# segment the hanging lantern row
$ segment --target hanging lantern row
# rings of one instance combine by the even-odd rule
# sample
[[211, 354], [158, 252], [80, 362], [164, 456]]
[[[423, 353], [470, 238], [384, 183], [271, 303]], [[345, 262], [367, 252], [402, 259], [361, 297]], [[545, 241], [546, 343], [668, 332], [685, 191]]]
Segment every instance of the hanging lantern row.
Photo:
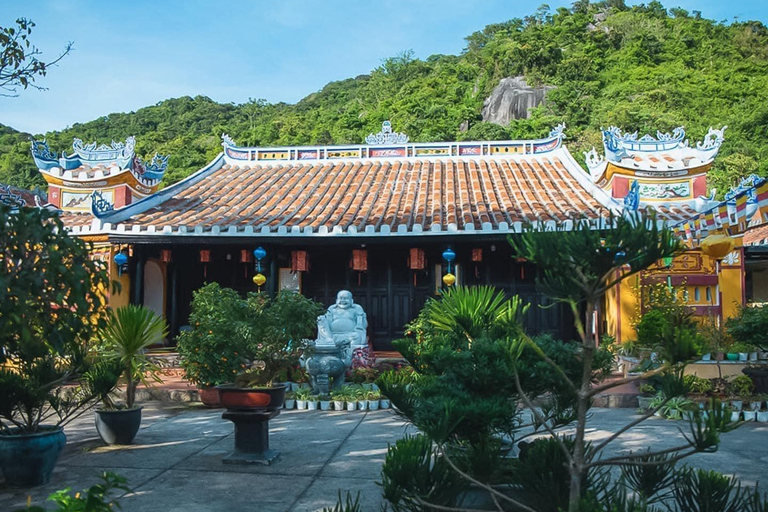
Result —
[[266, 258], [267, 254], [266, 250], [260, 246], [253, 251], [253, 255], [256, 260], [256, 269], [257, 273], [253, 276], [253, 282], [257, 285], [259, 293], [262, 285], [264, 285], [266, 281], [266, 277], [262, 273], [262, 260]]
[[442, 279], [445, 285], [449, 287], [454, 285], [456, 281], [456, 277], [452, 271], [452, 262], [456, 259], [456, 254], [450, 247], [444, 251], [442, 255], [443, 259], [447, 262], [447, 272]]

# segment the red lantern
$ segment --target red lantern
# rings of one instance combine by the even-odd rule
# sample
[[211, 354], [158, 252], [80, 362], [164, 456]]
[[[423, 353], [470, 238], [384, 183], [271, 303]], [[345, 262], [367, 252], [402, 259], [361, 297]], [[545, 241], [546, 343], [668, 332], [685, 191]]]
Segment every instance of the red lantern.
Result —
[[240, 255], [240, 262], [243, 263], [252, 263], [253, 261], [253, 255], [251, 251], [247, 249], [242, 249]]
[[291, 269], [293, 272], [302, 271], [309, 271], [309, 257], [307, 251], [291, 251]]
[[164, 250], [161, 250], [160, 259], [163, 262], [168, 263], [172, 262], [172, 254], [171, 250], [166, 249], [162, 249]]
[[199, 256], [200, 258], [200, 262], [202, 263], [206, 263], [210, 262], [211, 254], [210, 250], [200, 250]]
[[473, 248], [471, 254], [471, 261], [474, 262], [482, 262], [483, 258], [483, 252], [482, 248]]
[[426, 268], [426, 264], [425, 251], [419, 248], [411, 248], [409, 254], [408, 265], [410, 270], [423, 270]]
[[363, 272], [368, 270], [367, 250], [352, 250], [352, 257], [351, 266], [353, 270]]

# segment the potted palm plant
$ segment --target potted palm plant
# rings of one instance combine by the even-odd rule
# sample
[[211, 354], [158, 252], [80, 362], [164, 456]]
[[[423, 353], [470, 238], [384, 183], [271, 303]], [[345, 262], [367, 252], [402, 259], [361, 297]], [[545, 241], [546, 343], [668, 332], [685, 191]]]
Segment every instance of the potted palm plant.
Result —
[[320, 409], [323, 411], [327, 411], [331, 410], [331, 403], [332, 405], [331, 397], [330, 395], [320, 394], [319, 399]]
[[295, 408], [296, 404], [295, 392], [291, 391], [286, 391], [284, 406], [285, 409], [291, 410]]
[[83, 384], [82, 376], [88, 369], [88, 343], [97, 329], [107, 321], [103, 290], [117, 289], [110, 281], [103, 263], [89, 258], [90, 244], [69, 235], [56, 213], [43, 209], [21, 207], [14, 210], [0, 203], [0, 339], [0, 464], [7, 486], [22, 487], [44, 484], [48, 481], [66, 440], [62, 427], [92, 405], [94, 394]]
[[140, 383], [149, 386], [151, 381], [160, 382], [157, 366], [147, 357], [146, 351], [148, 347], [161, 341], [168, 334], [166, 322], [145, 306], [129, 305], [117, 309], [112, 313], [106, 326], [99, 332], [105, 359], [114, 361], [120, 373], [121, 379], [125, 387], [125, 404], [118, 404], [102, 394], [102, 408], [96, 410], [95, 422], [97, 431], [101, 439], [108, 444], [131, 444], [140, 427], [142, 407], [135, 405], [137, 387]]
[[366, 395], [367, 402], [367, 406], [369, 410], [379, 410], [379, 402], [381, 395], [379, 391], [372, 390], [367, 392]]
[[307, 409], [310, 410], [317, 410], [320, 398], [319, 395], [311, 394], [310, 394], [307, 399]]

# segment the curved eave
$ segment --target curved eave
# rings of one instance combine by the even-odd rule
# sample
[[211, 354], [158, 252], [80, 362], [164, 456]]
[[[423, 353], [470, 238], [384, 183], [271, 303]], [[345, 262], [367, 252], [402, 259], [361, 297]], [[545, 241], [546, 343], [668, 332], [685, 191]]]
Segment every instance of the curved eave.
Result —
[[54, 174], [48, 170], [39, 169], [44, 178], [48, 184], [64, 188], [89, 189], [100, 189], [109, 188], [125, 184], [143, 195], [152, 194], [158, 190], [159, 182], [154, 180], [148, 184], [139, 179], [131, 169], [124, 169], [106, 174], [101, 173], [92, 177], [83, 178], [65, 175], [68, 171], [64, 171], [59, 175]]

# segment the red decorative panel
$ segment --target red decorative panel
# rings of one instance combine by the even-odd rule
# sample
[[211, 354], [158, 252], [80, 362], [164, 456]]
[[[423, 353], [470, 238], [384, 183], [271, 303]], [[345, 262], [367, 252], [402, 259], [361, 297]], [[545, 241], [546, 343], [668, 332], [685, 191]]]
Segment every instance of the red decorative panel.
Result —
[[367, 250], [352, 250], [352, 257], [351, 266], [353, 270], [358, 271], [367, 271], [368, 269]]
[[406, 152], [405, 148], [384, 148], [378, 149], [371, 148], [369, 151], [369, 157], [406, 157]]
[[209, 250], [200, 250], [199, 256], [200, 258], [200, 262], [202, 263], [206, 263], [210, 262], [211, 256], [211, 251]]
[[472, 250], [471, 257], [471, 261], [474, 262], [482, 262], [483, 258], [483, 252], [482, 248], [473, 248]]
[[49, 202], [58, 208], [60, 208], [61, 204], [60, 188], [53, 186], [49, 186], [48, 193], [48, 198]]
[[626, 178], [617, 176], [613, 178], [612, 189], [612, 197], [618, 199], [624, 198], [628, 194], [629, 190], [629, 180]]
[[247, 249], [242, 249], [240, 255], [240, 262], [243, 263], [252, 263], [253, 261], [253, 255], [251, 251]]
[[172, 262], [172, 254], [171, 250], [166, 249], [162, 249], [164, 250], [161, 250], [160, 259], [163, 262], [168, 263]]
[[116, 188], [114, 192], [114, 208], [120, 208], [125, 206], [131, 204], [132, 199], [130, 190], [125, 184]]
[[706, 176], [702, 175], [694, 178], [693, 183], [693, 197], [695, 198], [701, 196], [706, 196], [707, 192]]
[[423, 249], [417, 248], [411, 248], [409, 254], [408, 265], [411, 270], [424, 270], [426, 267], [426, 262], [425, 253]]
[[291, 251], [291, 269], [293, 272], [302, 271], [309, 271], [309, 257], [307, 251]]

